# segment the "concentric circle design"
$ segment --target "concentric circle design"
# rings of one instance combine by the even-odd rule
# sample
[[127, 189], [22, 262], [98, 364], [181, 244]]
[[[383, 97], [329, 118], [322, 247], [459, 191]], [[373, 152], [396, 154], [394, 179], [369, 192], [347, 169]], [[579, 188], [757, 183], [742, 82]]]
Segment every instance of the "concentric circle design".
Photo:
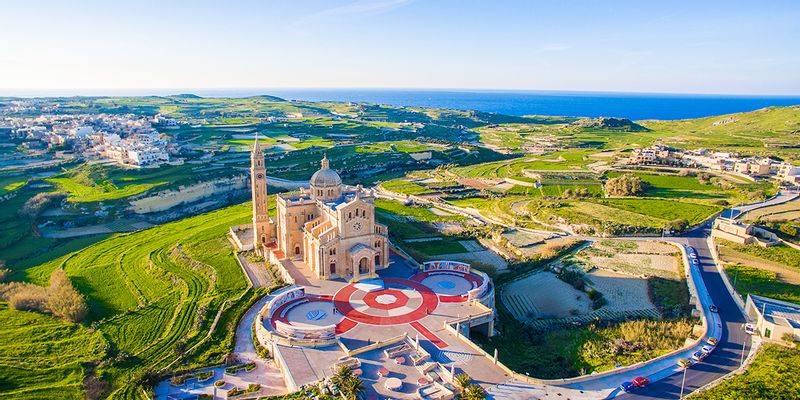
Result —
[[347, 285], [334, 295], [334, 304], [337, 310], [347, 318], [356, 322], [374, 325], [393, 325], [411, 322], [421, 319], [433, 311], [438, 305], [438, 297], [431, 289], [417, 282], [395, 278], [383, 278], [382, 282], [385, 288], [369, 292], [360, 289], [354, 284]]

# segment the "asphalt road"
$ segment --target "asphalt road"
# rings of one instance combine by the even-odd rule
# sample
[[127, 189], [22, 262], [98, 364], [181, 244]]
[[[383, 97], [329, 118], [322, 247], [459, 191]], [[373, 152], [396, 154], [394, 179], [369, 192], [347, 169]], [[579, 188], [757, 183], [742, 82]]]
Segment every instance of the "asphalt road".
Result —
[[[707, 224], [681, 237], [671, 238], [672, 241], [687, 244], [695, 248], [698, 254], [702, 276], [713, 302], [720, 309], [719, 314], [723, 323], [722, 336], [716, 349], [703, 362], [692, 365], [686, 372], [684, 396], [705, 385], [738, 368], [742, 359], [744, 344], [744, 357], [749, 352], [751, 337], [743, 331], [742, 327], [745, 322], [745, 318], [732, 298], [714, 264], [706, 239], [710, 225]], [[617, 397], [623, 399], [678, 399], [680, 396], [683, 373], [676, 373], [635, 392], [622, 395]]]

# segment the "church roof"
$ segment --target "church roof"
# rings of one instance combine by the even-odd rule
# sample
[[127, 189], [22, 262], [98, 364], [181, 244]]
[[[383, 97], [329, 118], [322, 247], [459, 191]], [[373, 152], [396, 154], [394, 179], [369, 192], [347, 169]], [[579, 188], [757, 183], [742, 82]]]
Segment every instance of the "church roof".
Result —
[[327, 157], [323, 157], [321, 164], [322, 168], [313, 174], [310, 180], [310, 185], [316, 187], [326, 187], [337, 186], [341, 185], [342, 181], [338, 173], [335, 171], [329, 168], [329, 163]]

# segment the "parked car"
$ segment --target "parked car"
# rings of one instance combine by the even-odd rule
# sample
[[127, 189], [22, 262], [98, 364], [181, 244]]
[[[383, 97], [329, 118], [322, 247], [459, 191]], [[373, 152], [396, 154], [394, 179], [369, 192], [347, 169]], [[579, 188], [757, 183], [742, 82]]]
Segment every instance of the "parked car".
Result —
[[697, 254], [692, 250], [691, 250], [688, 255], [691, 258], [697, 258]]
[[699, 350], [705, 354], [710, 354], [713, 350], [714, 348], [711, 346], [708, 345], [704, 346]]
[[709, 306], [709, 309], [711, 312], [718, 313], [719, 311], [718, 307], [712, 304], [712, 305]]
[[651, 381], [647, 378], [642, 376], [637, 376], [639, 377], [634, 378], [632, 382], [638, 387], [646, 387], [650, 382]]
[[690, 359], [682, 358], [678, 360], [677, 365], [682, 368], [687, 368], [691, 366], [692, 365], [692, 361]]
[[706, 356], [706, 353], [703, 353], [702, 351], [698, 351], [694, 353], [691, 355], [692, 359], [698, 362], [699, 362], [703, 361]]
[[716, 346], [718, 343], [718, 339], [717, 339], [713, 337], [709, 337], [711, 338], [707, 339], [706, 343], [712, 346]]
[[755, 326], [753, 324], [747, 323], [744, 327], [745, 332], [751, 335], [754, 335], [756, 332]]
[[634, 383], [629, 381], [625, 381], [619, 386], [620, 390], [621, 390], [627, 393], [631, 392], [637, 388], [638, 387]]

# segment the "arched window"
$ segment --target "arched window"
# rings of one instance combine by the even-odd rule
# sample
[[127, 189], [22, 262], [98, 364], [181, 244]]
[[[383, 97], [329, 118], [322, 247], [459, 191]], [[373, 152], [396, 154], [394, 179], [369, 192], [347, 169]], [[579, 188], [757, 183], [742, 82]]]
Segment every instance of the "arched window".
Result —
[[295, 248], [295, 255], [299, 255], [300, 253], [300, 249], [299, 245], [296, 245]]
[[328, 273], [332, 274], [335, 274], [336, 272], [336, 266], [335, 262], [331, 262], [329, 268], [330, 272]]
[[352, 219], [352, 213], [349, 212], [348, 215], [348, 220], [351, 219]]
[[376, 241], [375, 244], [375, 246], [373, 247], [377, 248], [381, 247], [381, 243], [380, 241]]
[[376, 268], [377, 267], [381, 265], [380, 262], [380, 255], [375, 255], [375, 260], [374, 258], [375, 264]]

